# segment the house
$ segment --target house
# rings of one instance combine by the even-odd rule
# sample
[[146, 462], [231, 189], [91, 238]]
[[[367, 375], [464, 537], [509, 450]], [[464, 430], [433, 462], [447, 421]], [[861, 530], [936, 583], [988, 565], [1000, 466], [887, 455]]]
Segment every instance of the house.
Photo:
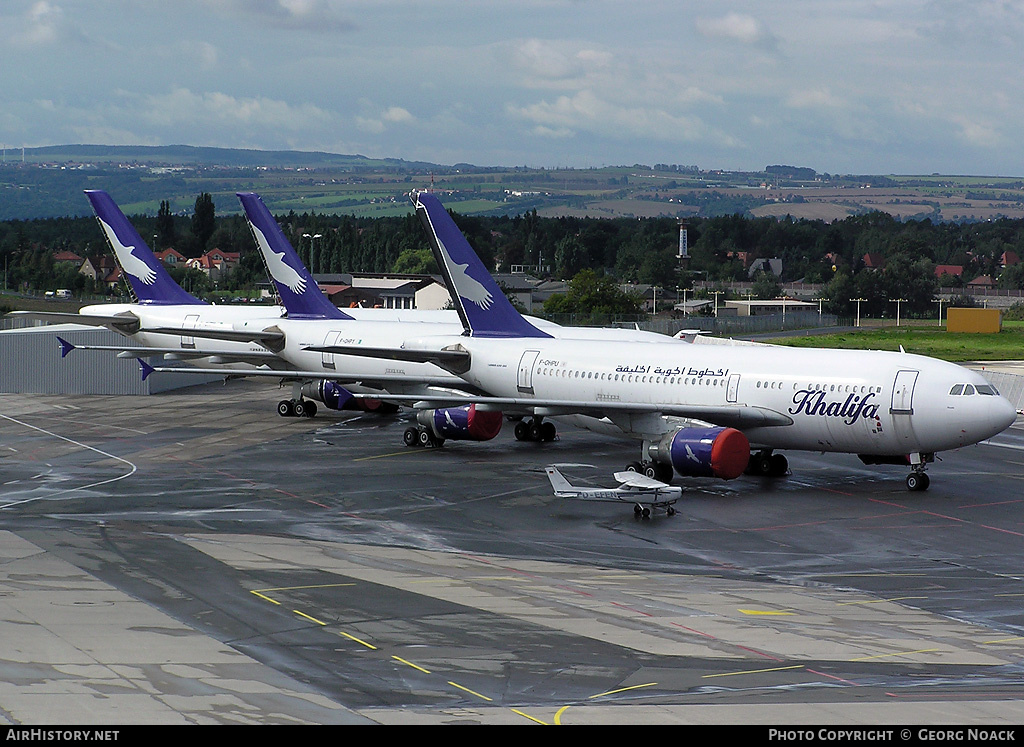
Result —
[[935, 274], [936, 278], [942, 278], [944, 275], [961, 279], [963, 274], [964, 269], [962, 265], [935, 265]]
[[179, 252], [173, 248], [169, 248], [164, 250], [154, 252], [154, 255], [162, 262], [167, 265], [172, 267], [185, 266], [187, 262], [187, 258]]
[[86, 259], [80, 264], [79, 273], [86, 276], [99, 283], [105, 282], [105, 278], [109, 276], [118, 266], [113, 255], [102, 255]]
[[970, 289], [982, 290], [993, 289], [997, 286], [992, 277], [987, 275], [981, 275], [967, 283], [967, 288]]
[[76, 265], [80, 265], [83, 261], [83, 258], [75, 253], [67, 250], [64, 250], [53, 253], [53, 259], [54, 263], [67, 263]]
[[885, 264], [885, 260], [882, 254], [869, 252], [864, 254], [862, 258], [864, 269], [872, 271], [876, 271], [882, 269]]
[[780, 258], [758, 258], [751, 263], [748, 269], [748, 278], [753, 279], [758, 273], [763, 272], [769, 273], [773, 275], [777, 278], [781, 277], [783, 269], [783, 260]]
[[240, 263], [240, 254], [236, 252], [228, 252], [217, 249], [213, 249], [196, 258], [186, 259], [185, 263], [187, 267], [200, 270], [209, 276], [212, 282], [216, 282]]
[[381, 274], [366, 273], [362, 274], [321, 274], [313, 276], [321, 289], [335, 305], [342, 308], [355, 306], [400, 309], [415, 309], [434, 310], [446, 308], [450, 302], [450, 296], [442, 280], [431, 275]]

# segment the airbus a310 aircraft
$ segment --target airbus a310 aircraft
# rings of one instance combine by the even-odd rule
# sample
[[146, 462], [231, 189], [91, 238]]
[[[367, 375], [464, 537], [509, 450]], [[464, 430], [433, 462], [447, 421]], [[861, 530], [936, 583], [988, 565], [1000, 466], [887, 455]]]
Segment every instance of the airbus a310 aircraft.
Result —
[[[458, 318], [449, 314], [447, 322], [406, 312], [406, 317], [395, 323], [353, 323], [325, 298], [263, 201], [254, 193], [238, 193], [255, 240], [287, 312], [286, 318], [277, 319], [271, 324], [259, 318], [237, 323], [229, 328], [202, 328], [192, 334], [227, 340], [244, 341], [263, 346], [288, 363], [295, 375], [321, 376], [358, 382], [364, 377], [385, 383], [390, 394], [403, 394], [417, 404], [417, 423], [403, 434], [406, 445], [441, 445], [446, 439], [487, 440], [498, 435], [504, 414], [516, 415], [516, 408], [498, 408], [466, 402], [466, 392], [482, 393], [451, 371], [433, 366], [434, 354], [421, 361], [413, 355], [389, 356], [388, 347], [399, 345], [407, 336], [457, 334], [463, 330]], [[632, 330], [561, 327], [537, 318], [529, 321], [553, 337], [591, 340], [624, 339], [668, 340], [664, 335]], [[515, 433], [520, 440], [549, 441], [555, 437], [555, 425], [538, 413], [532, 413], [531, 421], [516, 424]], [[435, 398], [461, 397], [453, 407], [434, 406]], [[487, 305], [491, 301], [480, 295], [477, 302]], [[332, 386], [329, 379], [317, 386]], [[392, 359], [384, 364], [373, 358]], [[254, 370], [252, 375], [271, 375]], [[160, 371], [186, 369], [156, 368]]]
[[[215, 368], [188, 367], [174, 370], [223, 374], [232, 373], [269, 376], [293, 385], [293, 397], [278, 403], [279, 415], [314, 416], [317, 400], [331, 409], [372, 409], [380, 402], [371, 398], [352, 399], [351, 392], [336, 380], [322, 378], [332, 373], [326, 368], [301, 372], [267, 346], [251, 341], [251, 335], [232, 333], [238, 324], [266, 331], [287, 315], [282, 306], [229, 306], [208, 304], [188, 293], [176, 284], [107, 192], [89, 189], [86, 193], [104, 235], [126, 277], [135, 302], [84, 306], [79, 313], [16, 312], [12, 314], [54, 323], [73, 323], [103, 326], [125, 335], [134, 345], [83, 345], [78, 348], [118, 352], [132, 357], [162, 355], [173, 360], [198, 361]], [[375, 329], [378, 322], [394, 322], [404, 317], [443, 324], [438, 330], [460, 329], [455, 312], [425, 312], [354, 308], [350, 316], [325, 300], [310, 276], [309, 287], [330, 309], [332, 319], [357, 335], [359, 329]], [[421, 379], [411, 383], [406, 376], [390, 377], [384, 364], [375, 361], [367, 368], [365, 358], [357, 369], [360, 379], [351, 390], [370, 395], [394, 379], [406, 385], [402, 391], [431, 382], [466, 385], [451, 374], [426, 363], [418, 372]], [[63, 357], [77, 347], [58, 337]], [[154, 370], [139, 359], [145, 369]]]
[[[788, 460], [775, 449], [854, 453], [867, 464], [909, 464], [908, 490], [925, 490], [930, 482], [925, 470], [936, 453], [976, 443], [1006, 430], [1016, 419], [1015, 408], [977, 373], [950, 363], [902, 352], [791, 348], [779, 346], [721, 346], [615, 340], [596, 345], [591, 341], [557, 339], [520, 316], [503, 295], [434, 194], [419, 193], [415, 203], [464, 324], [463, 335], [410, 337], [387, 355], [433, 361], [489, 395], [461, 399], [483, 405], [574, 417], [586, 426], [642, 440], [642, 460], [629, 466], [667, 483], [674, 474], [732, 479], [743, 473], [750, 462], [758, 474], [785, 474]], [[338, 353], [352, 350], [330, 346], [311, 349]]]

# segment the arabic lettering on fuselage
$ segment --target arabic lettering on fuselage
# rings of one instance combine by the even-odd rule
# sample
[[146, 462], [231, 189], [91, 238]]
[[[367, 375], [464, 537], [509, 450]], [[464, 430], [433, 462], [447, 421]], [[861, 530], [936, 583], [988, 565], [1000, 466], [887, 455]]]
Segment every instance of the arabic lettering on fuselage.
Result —
[[729, 369], [691, 368], [672, 367], [664, 368], [659, 366], [653, 368], [649, 365], [636, 365], [632, 366], [620, 365], [615, 368], [616, 373], [635, 374], [643, 374], [652, 373], [656, 375], [672, 377], [679, 377], [686, 376], [699, 378], [710, 377], [724, 377], [728, 375]]
[[849, 394], [844, 401], [835, 400], [826, 402], [826, 394], [823, 390], [801, 389], [794, 393], [793, 400], [794, 406], [789, 408], [789, 413], [793, 415], [802, 414], [823, 417], [835, 417], [842, 418], [845, 424], [852, 425], [860, 418], [869, 419], [877, 419], [878, 415], [879, 405], [869, 401], [875, 399], [875, 393], [868, 393], [862, 396], [855, 394]]

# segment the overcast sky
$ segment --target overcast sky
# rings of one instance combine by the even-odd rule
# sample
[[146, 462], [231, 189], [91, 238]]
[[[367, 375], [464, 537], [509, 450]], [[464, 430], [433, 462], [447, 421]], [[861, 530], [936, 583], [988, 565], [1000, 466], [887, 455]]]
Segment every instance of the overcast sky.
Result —
[[72, 143], [212, 146], [313, 150], [444, 163], [578, 167], [665, 163], [758, 171], [771, 163], [804, 166], [831, 173], [932, 173], [1024, 176], [1024, 0], [775, 0], [699, 2], [680, 0], [5, 0], [0, 3], [0, 141], [9, 148]]

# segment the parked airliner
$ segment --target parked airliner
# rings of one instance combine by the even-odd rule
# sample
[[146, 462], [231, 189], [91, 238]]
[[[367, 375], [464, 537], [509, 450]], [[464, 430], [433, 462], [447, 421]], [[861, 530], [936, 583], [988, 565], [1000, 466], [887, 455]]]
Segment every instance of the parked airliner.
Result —
[[749, 468], [763, 475], [785, 474], [789, 464], [777, 449], [854, 453], [867, 463], [908, 464], [911, 470], [905, 481], [909, 490], [925, 490], [930, 482], [924, 469], [936, 453], [977, 443], [1004, 431], [1016, 418], [1015, 408], [977, 373], [951, 363], [902, 352], [788, 348], [780, 346], [723, 346], [617, 340], [602, 343], [556, 338], [525, 319], [508, 303], [436, 196], [420, 192], [416, 205], [465, 327], [460, 336], [410, 338], [388, 355], [432, 361], [460, 376], [469, 385], [493, 396], [472, 398], [479, 405], [531, 410], [534, 414], [573, 416], [586, 425], [642, 440], [642, 460], [629, 466], [667, 483], [673, 474], [735, 478]]

